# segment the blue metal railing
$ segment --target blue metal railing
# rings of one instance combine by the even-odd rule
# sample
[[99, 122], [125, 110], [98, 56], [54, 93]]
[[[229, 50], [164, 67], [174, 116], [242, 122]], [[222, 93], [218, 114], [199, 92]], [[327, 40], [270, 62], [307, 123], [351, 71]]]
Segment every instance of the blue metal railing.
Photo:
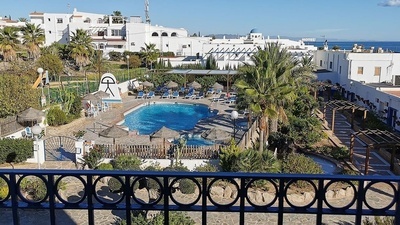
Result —
[[[94, 214], [95, 210], [123, 210], [127, 224], [131, 224], [132, 210], [153, 210], [160, 211], [164, 216], [164, 224], [168, 224], [171, 211], [186, 211], [201, 212], [201, 224], [207, 224], [207, 214], [213, 212], [236, 212], [239, 216], [239, 224], [245, 225], [245, 213], [265, 213], [277, 215], [277, 224], [283, 224], [284, 215], [293, 214], [308, 214], [315, 215], [315, 224], [322, 224], [324, 215], [339, 215], [354, 216], [355, 224], [362, 224], [362, 216], [372, 215], [381, 216], [393, 216], [396, 224], [400, 225], [400, 202], [399, 191], [400, 177], [390, 176], [371, 176], [280, 174], [246, 173], [210, 173], [182, 172], [122, 171], [72, 170], [9, 170], [1, 169], [0, 178], [8, 187], [8, 193], [0, 201], [0, 208], [12, 209], [13, 224], [20, 224], [18, 211], [22, 209], [48, 210], [50, 224], [56, 224], [56, 210], [68, 209], [87, 210], [87, 224], [95, 224]], [[28, 177], [37, 177], [45, 183], [47, 191], [42, 199], [34, 201], [23, 194], [21, 189], [23, 180]], [[101, 180], [113, 177], [120, 183], [119, 198], [112, 201], [105, 200], [98, 196], [97, 189]], [[71, 202], [60, 194], [58, 188], [68, 177], [77, 180], [82, 189], [82, 194], [78, 200]], [[327, 193], [340, 184], [344, 185], [353, 196], [347, 196], [348, 200], [347, 204], [338, 206], [332, 203]], [[179, 182], [184, 179], [194, 184], [195, 189], [194, 196], [186, 203], [175, 195]], [[298, 180], [306, 184], [308, 190], [300, 189], [299, 194], [310, 193], [308, 201], [300, 205], [289, 197], [292, 186], [299, 184]], [[249, 193], [259, 187], [268, 184], [268, 188], [271, 199], [260, 202], [256, 202]], [[215, 187], [222, 186], [230, 186], [234, 193], [228, 202], [223, 202], [213, 194]], [[155, 190], [157, 196], [144, 201], [134, 190], [149, 186], [150, 180], [152, 183], [151, 187]], [[380, 202], [378, 208], [371, 201], [374, 190], [391, 200], [386, 203]], [[387, 192], [375, 185], [383, 185], [391, 190]]]

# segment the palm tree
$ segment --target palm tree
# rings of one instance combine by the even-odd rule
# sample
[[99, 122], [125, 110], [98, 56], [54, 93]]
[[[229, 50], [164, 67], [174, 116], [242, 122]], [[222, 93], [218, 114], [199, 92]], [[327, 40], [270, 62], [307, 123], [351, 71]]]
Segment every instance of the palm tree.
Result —
[[103, 52], [100, 50], [95, 50], [95, 51], [91, 59], [91, 63], [90, 67], [95, 70], [98, 74], [98, 77], [99, 81], [100, 81], [102, 73], [107, 71], [109, 64], [107, 60], [103, 57]]
[[19, 46], [20, 42], [18, 39], [18, 29], [14, 27], [4, 27], [0, 32], [0, 54], [3, 55], [4, 61], [11, 61], [16, 60], [17, 56], [16, 52]]
[[264, 139], [269, 137], [269, 128], [268, 123], [270, 119], [276, 119], [283, 122], [287, 121], [287, 117], [284, 108], [285, 105], [294, 100], [295, 96], [294, 92], [295, 86], [291, 75], [293, 70], [297, 65], [297, 61], [292, 59], [291, 55], [284, 49], [281, 49], [277, 43], [273, 43], [271, 44], [267, 44], [264, 49], [259, 48], [258, 52], [252, 56], [252, 60], [253, 64], [245, 64], [242, 70], [244, 74], [243, 78], [238, 80], [235, 84], [245, 96], [246, 101], [248, 101], [250, 110], [259, 116], [260, 125], [259, 151], [262, 152], [264, 148]]
[[148, 68], [150, 62], [150, 69], [152, 69], [152, 66], [151, 66], [157, 59], [159, 55], [159, 50], [155, 48], [156, 46], [155, 44], [151, 43], [149, 44], [145, 43], [145, 47], [141, 47], [140, 53], [141, 51], [142, 55], [142, 58], [145, 60], [146, 68]]
[[40, 28], [40, 25], [30, 24], [32, 23], [26, 23], [25, 27], [22, 28], [23, 39], [23, 43], [26, 47], [28, 52], [29, 58], [35, 60], [39, 57], [40, 53], [40, 46], [44, 45], [45, 37], [44, 30]]
[[94, 49], [92, 43], [92, 39], [88, 33], [88, 32], [82, 29], [77, 29], [76, 32], [72, 32], [71, 41], [69, 46], [70, 48], [70, 54], [71, 58], [75, 60], [75, 63], [80, 69], [85, 66], [90, 64], [90, 60], [92, 55], [93, 55]]

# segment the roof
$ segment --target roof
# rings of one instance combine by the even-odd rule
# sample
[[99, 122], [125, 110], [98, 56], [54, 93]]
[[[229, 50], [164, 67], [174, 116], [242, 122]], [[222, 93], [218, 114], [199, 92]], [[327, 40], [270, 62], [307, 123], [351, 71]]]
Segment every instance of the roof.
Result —
[[252, 33], [262, 33], [260, 32], [259, 31], [257, 28], [254, 28], [249, 32]]
[[236, 75], [240, 73], [236, 70], [203, 70], [185, 69], [174, 69], [167, 72], [165, 73], [170, 74], [183, 74], [202, 75]]

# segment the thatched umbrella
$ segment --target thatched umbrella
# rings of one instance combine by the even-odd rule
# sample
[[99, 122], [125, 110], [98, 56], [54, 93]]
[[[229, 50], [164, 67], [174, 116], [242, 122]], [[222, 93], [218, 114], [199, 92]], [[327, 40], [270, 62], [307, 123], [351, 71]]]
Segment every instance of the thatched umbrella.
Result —
[[109, 98], [110, 96], [110, 94], [105, 92], [101, 90], [93, 94], [95, 96], [101, 99], [104, 98]]
[[150, 135], [151, 138], [163, 138], [163, 146], [165, 152], [165, 139], [174, 138], [176, 138], [180, 136], [180, 133], [176, 131], [171, 129], [164, 126], [157, 131]]
[[39, 122], [37, 121], [41, 122], [43, 115], [44, 117], [44, 112], [40, 110], [31, 107], [23, 111], [18, 114], [17, 115], [18, 121], [21, 122], [32, 122], [32, 126], [34, 121]]
[[216, 82], [216, 84], [215, 82], [213, 86], [211, 86], [215, 89], [219, 89], [222, 90], [224, 86]]
[[193, 88], [195, 89], [199, 89], [203, 86], [202, 85], [195, 81], [194, 81], [190, 83], [189, 82], [188, 86]]
[[174, 88], [178, 87], [178, 84], [176, 82], [170, 81], [166, 84], [167, 89], [168, 88]]
[[83, 100], [89, 101], [93, 102], [92, 101], [94, 102], [102, 100], [97, 96], [93, 94], [90, 93], [86, 95], [83, 97]]
[[220, 129], [214, 128], [212, 128], [212, 129], [204, 131], [201, 135], [205, 139], [217, 142], [224, 142], [231, 138], [231, 134], [228, 132]]
[[145, 87], [154, 87], [154, 84], [148, 81], [146, 81], [141, 84]]
[[113, 138], [113, 144], [115, 144], [115, 138], [117, 138], [124, 137], [129, 135], [129, 131], [125, 130], [121, 128], [117, 125], [114, 125], [110, 127], [105, 129], [98, 134], [100, 136], [104, 137]]

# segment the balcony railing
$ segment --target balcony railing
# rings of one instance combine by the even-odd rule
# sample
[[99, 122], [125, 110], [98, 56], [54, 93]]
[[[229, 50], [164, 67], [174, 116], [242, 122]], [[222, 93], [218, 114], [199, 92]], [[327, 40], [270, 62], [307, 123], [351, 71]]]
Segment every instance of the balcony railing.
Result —
[[[0, 172], [0, 177], [8, 187], [8, 194], [0, 200], [0, 212], [5, 208], [12, 212], [12, 218], [5, 218], [3, 213], [0, 221], [13, 221], [13, 224], [22, 224], [19, 217], [20, 211], [29, 209], [43, 211], [48, 211], [50, 224], [58, 224], [56, 211], [63, 210], [85, 211], [87, 213], [86, 224], [96, 224], [95, 217], [96, 211], [107, 210], [122, 210], [127, 224], [131, 224], [132, 210], [147, 210], [158, 211], [164, 215], [164, 224], [169, 224], [169, 212], [175, 211], [196, 212], [201, 215], [196, 222], [203, 224], [209, 224], [207, 218], [216, 213], [234, 213], [238, 218], [238, 224], [247, 224], [245, 215], [254, 214], [260, 215], [267, 214], [276, 217], [275, 224], [286, 224], [284, 216], [313, 215], [312, 224], [323, 224], [325, 216], [344, 216], [351, 221], [341, 221], [359, 224], [363, 224], [363, 216], [391, 216], [395, 218], [395, 224], [400, 224], [400, 205], [399, 188], [400, 177], [390, 176], [302, 175], [250, 173], [215, 173], [130, 171], [66, 170], [2, 170]], [[20, 189], [28, 177], [37, 177], [45, 182], [46, 193], [44, 198], [37, 200], [33, 200]], [[109, 180], [113, 176], [120, 184], [119, 193], [114, 194], [113, 198], [106, 198], [99, 194], [99, 190], [107, 191], [108, 184], [104, 180]], [[79, 195], [74, 198], [67, 198], [64, 194], [60, 194], [60, 186], [67, 186], [80, 187]], [[178, 190], [183, 179], [193, 183], [195, 191], [191, 194], [185, 195], [183, 190]], [[155, 190], [146, 197], [141, 196], [138, 191], [144, 187]], [[345, 196], [336, 202], [335, 197]], [[299, 181], [303, 182], [300, 188]]]

